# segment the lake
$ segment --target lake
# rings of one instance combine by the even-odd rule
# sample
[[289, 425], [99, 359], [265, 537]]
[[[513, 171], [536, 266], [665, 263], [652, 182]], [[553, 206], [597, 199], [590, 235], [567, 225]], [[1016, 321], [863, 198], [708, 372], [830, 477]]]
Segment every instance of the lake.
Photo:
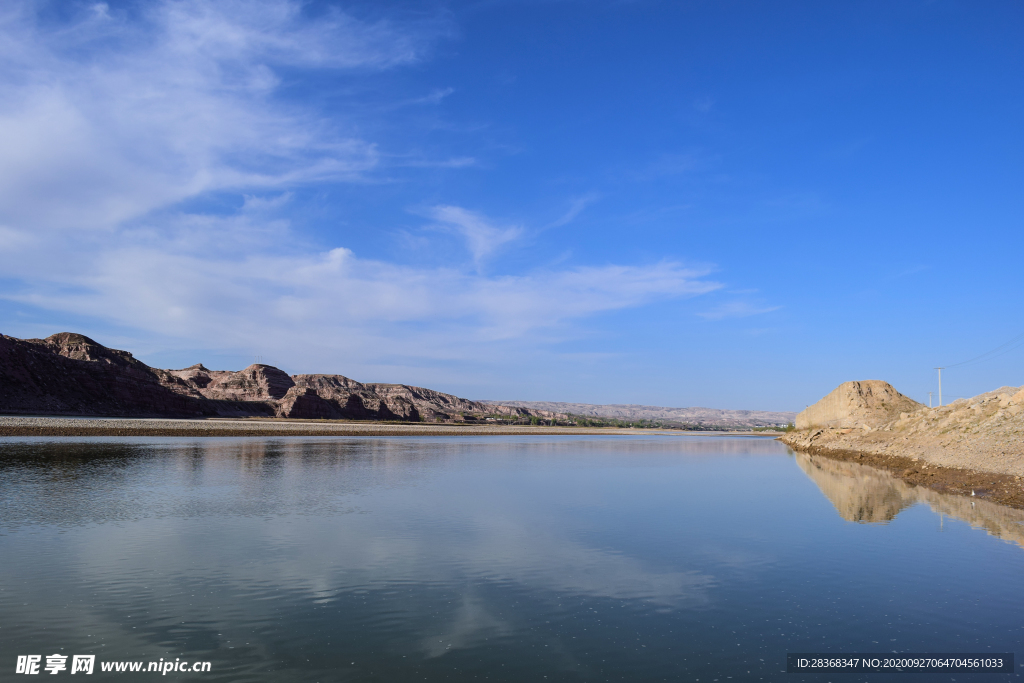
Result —
[[[95, 655], [96, 680], [130, 680], [157, 675], [101, 672], [101, 662], [210, 662], [209, 672], [167, 672], [169, 678], [208, 681], [548, 681], [905, 680], [906, 673], [785, 674], [787, 652], [1014, 652], [1024, 635], [1024, 513], [990, 503], [914, 489], [872, 468], [796, 454], [772, 439], [667, 435], [578, 437], [182, 439], [164, 438], [0, 439], [0, 680], [14, 680], [18, 655], [42, 655], [66, 656]], [[1005, 680], [1018, 674], [948, 673], [914, 680]]]

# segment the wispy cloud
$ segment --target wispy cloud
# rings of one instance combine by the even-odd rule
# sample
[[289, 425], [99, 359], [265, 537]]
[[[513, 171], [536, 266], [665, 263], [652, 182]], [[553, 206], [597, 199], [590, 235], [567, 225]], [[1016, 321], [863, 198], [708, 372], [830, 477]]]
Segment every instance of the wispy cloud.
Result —
[[905, 278], [910, 276], [917, 275], [930, 269], [930, 266], [922, 264], [918, 264], [916, 265], [908, 266], [898, 269], [891, 273], [883, 277], [887, 280], [895, 280]]
[[427, 104], [436, 105], [455, 92], [454, 88], [448, 87], [446, 88], [438, 88], [431, 91], [428, 95], [412, 100], [411, 103], [418, 104]]
[[441, 168], [454, 169], [472, 167], [478, 164], [477, 160], [473, 157], [464, 157], [466, 156], [440, 159], [406, 158], [397, 157], [391, 160], [391, 164], [395, 166], [418, 168]]
[[587, 207], [597, 201], [601, 197], [596, 193], [592, 192], [584, 195], [573, 200], [568, 210], [559, 218], [551, 223], [549, 227], [560, 227], [571, 222]]
[[482, 215], [457, 206], [434, 206], [425, 213], [437, 222], [438, 226], [443, 229], [456, 232], [464, 238], [475, 265], [479, 269], [486, 258], [502, 246], [515, 240], [522, 236], [524, 231], [521, 226], [499, 227]]
[[627, 173], [634, 181], [647, 182], [661, 178], [674, 176], [689, 175], [699, 171], [705, 171], [717, 167], [721, 162], [717, 159], [695, 151], [687, 153], [663, 153], [659, 155], [649, 163], [639, 168], [631, 170]]
[[700, 113], [709, 113], [714, 106], [715, 102], [713, 98], [709, 96], [702, 96], [697, 98], [693, 102], [693, 108]]
[[749, 302], [739, 301], [735, 301], [722, 304], [710, 310], [697, 314], [708, 320], [720, 320], [730, 318], [743, 318], [772, 312], [780, 309], [780, 306], [770, 306], [756, 305]]

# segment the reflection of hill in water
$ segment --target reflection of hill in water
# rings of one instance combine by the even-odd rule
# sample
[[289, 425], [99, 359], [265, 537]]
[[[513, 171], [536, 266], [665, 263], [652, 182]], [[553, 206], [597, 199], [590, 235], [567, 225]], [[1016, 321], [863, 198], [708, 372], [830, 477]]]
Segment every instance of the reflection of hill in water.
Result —
[[841, 462], [797, 452], [795, 456], [798, 465], [829, 499], [844, 519], [861, 523], [886, 522], [892, 519], [902, 510], [916, 503], [926, 503], [935, 512], [962, 520], [977, 528], [983, 528], [990, 534], [1024, 547], [1024, 511], [1018, 510], [975, 498], [946, 494], [922, 487], [913, 487], [883, 471], [864, 465], [848, 462]]
[[797, 452], [796, 457], [797, 463], [833, 504], [841, 516], [848, 521], [867, 523], [889, 521], [905, 508], [917, 502], [917, 498], [905, 483], [880, 470], [854, 463], [835, 461], [820, 457], [813, 457]]

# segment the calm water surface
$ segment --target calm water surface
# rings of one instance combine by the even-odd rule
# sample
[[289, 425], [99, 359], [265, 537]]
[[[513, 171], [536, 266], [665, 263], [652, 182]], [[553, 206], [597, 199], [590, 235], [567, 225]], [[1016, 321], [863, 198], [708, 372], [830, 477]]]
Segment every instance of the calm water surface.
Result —
[[[0, 439], [0, 680], [13, 680], [17, 654], [95, 654], [98, 660], [210, 660], [211, 673], [167, 673], [170, 679], [213, 681], [556, 681], [897, 680], [887, 674], [784, 674], [786, 652], [1014, 652], [1024, 636], [1024, 514], [992, 504], [919, 491], [868, 468], [794, 454], [775, 441], [749, 438], [610, 437], [181, 439]], [[915, 680], [1017, 680], [1018, 674], [953, 674]], [[94, 680], [153, 679], [157, 674], [101, 674], [98, 664]]]

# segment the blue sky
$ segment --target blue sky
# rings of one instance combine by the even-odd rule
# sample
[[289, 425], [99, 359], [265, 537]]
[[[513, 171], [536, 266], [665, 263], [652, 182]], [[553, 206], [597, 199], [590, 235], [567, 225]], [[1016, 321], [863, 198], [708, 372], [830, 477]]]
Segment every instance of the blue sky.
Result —
[[[634, 403], [757, 409], [800, 409], [849, 379], [884, 379], [919, 401], [936, 388], [934, 367], [971, 359], [1024, 332], [1021, 271], [1024, 204], [1024, 6], [1017, 2], [619, 2], [522, 1], [371, 3], [212, 0], [88, 3], [11, 0], [0, 8], [0, 313], [3, 333], [23, 338], [77, 330], [160, 367], [242, 368], [257, 356], [290, 372], [336, 372], [361, 380], [414, 383], [474, 398]], [[946, 399], [1024, 383], [1023, 348], [943, 374]]]

